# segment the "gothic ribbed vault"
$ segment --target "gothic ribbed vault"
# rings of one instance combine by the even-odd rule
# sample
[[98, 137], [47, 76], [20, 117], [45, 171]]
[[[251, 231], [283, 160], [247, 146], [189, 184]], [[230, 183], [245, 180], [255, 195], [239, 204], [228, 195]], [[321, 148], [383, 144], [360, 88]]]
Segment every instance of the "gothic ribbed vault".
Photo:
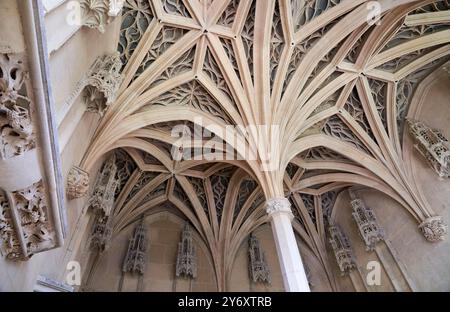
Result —
[[[127, 0], [124, 8], [118, 49], [123, 63], [123, 80], [116, 101], [110, 105], [80, 166], [88, 171], [109, 152], [116, 150], [130, 166], [117, 193], [113, 215], [115, 234], [140, 215], [167, 204], [188, 218], [210, 248], [219, 283], [225, 289], [225, 276], [232, 266], [235, 253], [242, 242], [256, 227], [268, 221], [264, 208], [264, 199], [280, 196], [290, 198], [295, 218], [294, 229], [323, 265], [332, 284], [325, 248], [325, 226], [331, 216], [335, 197], [340, 190], [353, 185], [364, 185], [385, 193], [400, 203], [419, 224], [435, 214], [413, 181], [402, 151], [405, 123], [411, 109], [411, 100], [418, 85], [423, 79], [450, 59], [450, 3], [446, 1], [379, 1], [380, 21], [368, 20], [368, 0], [248, 0]], [[171, 134], [172, 128], [180, 123], [194, 130], [195, 125], [210, 129], [211, 134], [225, 140], [226, 144], [215, 149], [216, 153], [231, 149], [242, 156], [240, 141], [251, 144], [257, 140], [255, 132], [238, 133], [238, 142], [220, 136], [226, 125], [279, 125], [279, 136], [266, 135], [256, 146], [256, 160], [174, 160], [171, 154], [172, 145], [180, 143]], [[269, 147], [274, 151], [275, 170], [261, 171], [261, 165]], [[191, 150], [200, 149], [208, 143], [200, 139]]]

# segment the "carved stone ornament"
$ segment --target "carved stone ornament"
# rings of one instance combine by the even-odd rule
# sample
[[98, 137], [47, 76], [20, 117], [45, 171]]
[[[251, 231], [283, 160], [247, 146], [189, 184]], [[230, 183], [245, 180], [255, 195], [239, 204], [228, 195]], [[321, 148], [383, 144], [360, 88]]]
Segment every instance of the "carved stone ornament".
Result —
[[292, 212], [291, 209], [291, 205], [288, 199], [280, 197], [281, 198], [273, 198], [266, 201], [266, 210], [267, 214], [271, 215], [272, 214], [281, 212], [288, 213], [292, 216], [290, 217], [293, 218]]
[[430, 128], [430, 127], [420, 121], [408, 120], [409, 130], [415, 142], [414, 146], [426, 159], [429, 164], [436, 172], [440, 178], [450, 178], [450, 143], [440, 130]]
[[116, 190], [120, 183], [120, 180], [117, 176], [117, 172], [116, 157], [114, 153], [105, 163], [102, 168], [97, 178], [93, 193], [89, 201], [89, 206], [95, 211], [102, 211], [105, 216], [109, 216], [113, 207], [114, 203], [114, 198]]
[[28, 85], [28, 75], [25, 65], [25, 57], [21, 54], [0, 54], [0, 155], [0, 159], [7, 159], [21, 155], [25, 152], [34, 149], [36, 144], [30, 113], [31, 99], [27, 96], [30, 89]]
[[253, 282], [256, 283], [260, 282], [266, 284], [271, 284], [271, 276], [269, 268], [266, 259], [265, 254], [260, 245], [260, 243], [256, 236], [251, 233], [248, 240], [249, 246], [249, 270], [250, 276]]
[[130, 239], [126, 255], [124, 259], [122, 270], [124, 272], [137, 273], [141, 275], [145, 273], [146, 256], [147, 248], [147, 230], [144, 224], [144, 220], [143, 217], [135, 229], [133, 237]]
[[82, 197], [86, 195], [88, 191], [89, 187], [89, 174], [85, 171], [77, 166], [73, 166], [70, 170], [68, 175], [67, 182], [67, 195], [69, 199], [73, 199]]
[[183, 276], [189, 278], [195, 279], [197, 276], [197, 260], [195, 247], [193, 242], [192, 231], [190, 225], [186, 221], [184, 228], [182, 232], [181, 240], [178, 244], [178, 250], [176, 268], [176, 276], [178, 277]]
[[92, 250], [97, 250], [98, 252], [102, 252], [108, 249], [112, 233], [111, 221], [109, 217], [104, 215], [103, 211], [97, 211], [96, 214], [91, 234], [90, 241], [89, 245]]
[[109, 105], [115, 101], [117, 93], [123, 78], [120, 72], [122, 65], [119, 52], [115, 52], [112, 54], [102, 56], [96, 59], [96, 60], [89, 70], [83, 83], [86, 87], [84, 91], [84, 98], [87, 104], [87, 111], [94, 112], [103, 115]]
[[434, 216], [436, 217], [431, 217], [422, 222], [419, 226], [419, 228], [423, 234], [426, 239], [431, 242], [436, 242], [444, 240], [446, 235], [447, 235], [448, 230], [448, 226], [447, 225], [440, 216]]
[[328, 230], [329, 230], [330, 239], [329, 240], [331, 245], [337, 262], [342, 275], [346, 275], [347, 274], [356, 268], [353, 252], [350, 245], [349, 241], [347, 237], [341, 230], [338, 225], [331, 225]]
[[55, 246], [55, 237], [48, 218], [48, 214], [43, 183], [40, 181], [27, 188], [7, 194], [4, 190], [0, 192], [0, 236], [2, 240], [1, 250], [3, 255], [12, 260], [26, 260], [36, 253], [50, 249]]
[[355, 193], [350, 190], [349, 192], [352, 199], [351, 203], [353, 210], [352, 215], [358, 227], [360, 234], [364, 241], [366, 245], [366, 250], [373, 250], [378, 242], [384, 240], [384, 231], [379, 225], [378, 221], [372, 209], [366, 206], [362, 199], [356, 197]]
[[80, 6], [82, 14], [82, 21], [83, 25], [92, 28], [96, 28], [103, 34], [105, 30], [105, 26], [111, 22], [113, 18], [119, 15], [123, 7], [125, 0], [80, 0]]

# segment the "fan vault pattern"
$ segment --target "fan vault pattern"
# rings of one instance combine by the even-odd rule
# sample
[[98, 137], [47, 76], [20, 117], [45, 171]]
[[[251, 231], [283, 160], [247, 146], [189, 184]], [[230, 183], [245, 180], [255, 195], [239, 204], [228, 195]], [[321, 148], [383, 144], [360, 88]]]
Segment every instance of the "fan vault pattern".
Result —
[[[122, 187], [115, 204], [113, 229], [116, 233], [142, 214], [168, 203], [189, 220], [210, 248], [220, 289], [226, 289], [226, 277], [238, 248], [251, 231], [268, 220], [264, 210], [264, 198], [289, 197], [295, 217], [294, 229], [322, 263], [332, 286], [334, 284], [325, 249], [325, 228], [332, 218], [331, 213], [337, 193], [348, 186], [359, 184], [374, 188], [394, 198], [420, 223], [433, 216], [433, 212], [414, 184], [402, 159], [403, 130], [414, 92], [423, 79], [450, 59], [449, 1], [379, 1], [382, 10], [380, 24], [367, 24], [367, 1], [309, 0], [220, 0], [210, 1], [188, 0], [126, 0], [118, 49], [122, 57], [124, 79], [116, 101], [105, 114], [81, 166], [87, 171], [106, 153], [120, 147], [133, 158], [136, 168]], [[203, 160], [173, 160], [169, 154], [175, 139], [169, 134], [173, 125], [186, 124], [193, 129], [197, 117], [202, 117], [203, 127], [211, 125], [280, 125], [280, 136], [275, 139], [268, 136], [258, 147], [256, 160], [227, 160], [211, 162]], [[277, 171], [260, 171], [260, 165], [268, 146], [276, 146], [275, 162]], [[256, 142], [255, 134], [251, 132], [238, 138], [244, 142]], [[241, 154], [236, 142], [227, 141], [222, 151], [230, 148]], [[207, 142], [195, 141], [195, 148], [201, 149]]]

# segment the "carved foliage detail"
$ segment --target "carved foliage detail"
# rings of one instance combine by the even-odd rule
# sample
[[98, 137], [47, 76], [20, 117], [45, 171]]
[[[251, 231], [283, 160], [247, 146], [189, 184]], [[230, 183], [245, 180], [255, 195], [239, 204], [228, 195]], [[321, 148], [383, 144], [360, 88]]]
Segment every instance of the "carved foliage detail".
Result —
[[82, 197], [86, 195], [88, 191], [89, 185], [89, 175], [87, 172], [76, 166], [73, 166], [70, 170], [68, 175], [67, 182], [67, 195], [69, 199], [73, 199]]
[[30, 89], [27, 70], [23, 55], [19, 54], [0, 54], [0, 159], [8, 159], [19, 155], [36, 147], [36, 141], [33, 129], [30, 112], [31, 108], [31, 101], [28, 94]]
[[419, 226], [419, 228], [426, 239], [431, 242], [436, 242], [444, 240], [446, 235], [447, 235], [448, 230], [448, 226], [446, 224], [442, 219], [442, 217], [438, 216], [436, 217], [432, 217], [427, 219], [422, 223]]
[[85, 26], [98, 29], [102, 34], [105, 30], [106, 25], [110, 23], [115, 16], [119, 15], [120, 11], [121, 11], [124, 4], [125, 0], [80, 0], [80, 6], [82, 14], [82, 24]]

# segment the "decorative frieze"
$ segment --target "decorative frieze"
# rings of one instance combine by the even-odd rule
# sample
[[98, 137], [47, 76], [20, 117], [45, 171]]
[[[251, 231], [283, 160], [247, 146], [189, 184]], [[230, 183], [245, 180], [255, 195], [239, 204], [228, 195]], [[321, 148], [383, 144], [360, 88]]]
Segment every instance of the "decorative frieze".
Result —
[[143, 217], [135, 229], [133, 237], [130, 239], [126, 255], [123, 263], [122, 272], [136, 273], [142, 276], [145, 272], [146, 259], [147, 245], [147, 230], [144, 224], [144, 220]]
[[362, 199], [356, 197], [356, 194], [351, 190], [349, 190], [350, 195], [351, 199], [351, 203], [353, 210], [352, 214], [353, 218], [358, 226], [359, 232], [364, 241], [366, 245], [366, 250], [373, 250], [378, 242], [384, 240], [384, 231], [379, 225], [378, 221], [373, 211], [370, 207], [366, 206]]
[[86, 195], [88, 191], [89, 187], [89, 174], [85, 171], [77, 166], [73, 166], [70, 170], [68, 174], [67, 183], [67, 195], [69, 199], [73, 199], [82, 197]]
[[269, 268], [266, 259], [265, 254], [260, 245], [260, 243], [256, 236], [252, 233], [251, 233], [248, 240], [249, 248], [249, 271], [251, 279], [255, 283], [271, 284], [271, 276]]
[[117, 174], [116, 156], [113, 153], [104, 164], [100, 172], [97, 177], [96, 182], [93, 193], [89, 201], [89, 206], [95, 211], [102, 211], [105, 216], [109, 216], [113, 207], [114, 203], [114, 198], [116, 190], [120, 183], [120, 180]]
[[342, 275], [348, 274], [349, 273], [356, 268], [356, 265], [353, 253], [349, 241], [347, 237], [337, 225], [330, 225], [329, 229], [328, 227], [330, 237], [329, 241], [331, 245], [337, 262]]
[[419, 121], [409, 120], [408, 121], [409, 130], [415, 142], [414, 147], [423, 155], [434, 170], [436, 171], [440, 178], [450, 178], [450, 143], [440, 130], [431, 128], [424, 123]]
[[188, 222], [186, 222], [181, 236], [181, 240], [178, 244], [178, 250], [176, 268], [176, 276], [178, 277], [183, 276], [189, 278], [195, 279], [197, 276], [197, 260], [195, 246], [194, 246], [192, 230]]
[[126, 0], [79, 0], [82, 16], [82, 21], [83, 25], [91, 28], [95, 28], [104, 34], [106, 25], [110, 23], [113, 19], [115, 17], [119, 15]]
[[86, 86], [84, 90], [84, 99], [87, 105], [87, 111], [94, 112], [103, 115], [109, 105], [115, 101], [117, 93], [123, 78], [120, 72], [122, 66], [122, 62], [120, 58], [120, 55], [117, 51], [112, 54], [98, 57], [88, 72], [86, 78], [82, 84]]
[[446, 235], [447, 235], [448, 229], [447, 225], [446, 224], [440, 216], [434, 216], [436, 217], [431, 217], [422, 222], [419, 226], [419, 228], [423, 234], [426, 239], [431, 242], [436, 242], [444, 240]]

